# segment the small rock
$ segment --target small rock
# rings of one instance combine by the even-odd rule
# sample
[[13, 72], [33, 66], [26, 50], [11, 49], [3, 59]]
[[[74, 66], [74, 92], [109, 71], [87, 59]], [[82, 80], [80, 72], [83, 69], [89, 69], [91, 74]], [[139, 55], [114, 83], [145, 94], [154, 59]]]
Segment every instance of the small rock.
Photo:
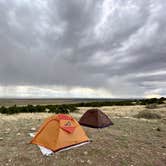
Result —
[[4, 138], [0, 137], [0, 141], [4, 140], [2, 139]]
[[84, 163], [84, 160], [80, 160], [81, 163]]
[[164, 146], [163, 144], [162, 148], [166, 148], [165, 144]]
[[85, 150], [84, 155], [87, 155], [89, 153], [86, 151]]
[[17, 136], [20, 136], [21, 134], [22, 133], [17, 133]]
[[92, 161], [88, 160], [87, 159], [87, 163], [91, 165], [92, 163]]
[[5, 130], [9, 132], [9, 131], [12, 129], [8, 128]]
[[31, 131], [35, 131], [37, 129], [35, 128], [31, 128]]
[[159, 127], [155, 130], [160, 131], [161, 131], [161, 129]]

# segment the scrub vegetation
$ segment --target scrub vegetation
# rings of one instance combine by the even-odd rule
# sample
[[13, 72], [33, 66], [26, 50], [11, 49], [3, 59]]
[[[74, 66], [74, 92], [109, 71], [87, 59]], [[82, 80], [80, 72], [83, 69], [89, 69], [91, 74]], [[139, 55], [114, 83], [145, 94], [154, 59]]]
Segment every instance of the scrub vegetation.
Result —
[[165, 99], [163, 96], [162, 98], [158, 99], [157, 98], [147, 99], [128, 100], [108, 101], [104, 101], [84, 102], [67, 104], [49, 105], [32, 105], [28, 104], [27, 106], [13, 105], [15, 106], [1, 106], [0, 109], [0, 113], [5, 114], [25, 113], [41, 112], [58, 113], [69, 113], [73, 112], [77, 110], [77, 107], [93, 107], [112, 106], [123, 106], [142, 105], [146, 105], [147, 108], [156, 108], [157, 106], [157, 104], [163, 104]]
[[161, 115], [157, 113], [152, 112], [148, 110], [144, 110], [140, 112], [136, 115], [134, 117], [138, 118], [151, 119], [161, 119]]

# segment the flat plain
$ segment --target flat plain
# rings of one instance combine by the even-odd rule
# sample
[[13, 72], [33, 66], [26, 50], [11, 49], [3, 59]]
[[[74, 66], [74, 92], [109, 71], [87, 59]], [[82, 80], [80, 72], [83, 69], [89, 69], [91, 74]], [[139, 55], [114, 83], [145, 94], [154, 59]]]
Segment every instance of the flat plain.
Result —
[[[95, 129], [84, 127], [85, 131], [92, 142], [86, 145], [55, 154], [49, 157], [43, 156], [36, 145], [29, 144], [31, 138], [29, 135], [31, 128], [38, 128], [46, 118], [52, 115], [51, 113], [23, 113], [11, 115], [4, 115], [0, 114], [0, 165], [4, 166], [8, 165], [9, 166], [70, 166], [68, 165], [76, 166], [80, 165], [85, 166], [89, 165], [94, 166], [166, 166], [166, 106], [164, 103], [151, 111], [160, 114], [163, 118], [151, 120], [134, 118], [134, 116], [141, 111], [146, 109], [145, 106], [122, 106], [100, 107], [111, 119], [115, 125], [101, 129]], [[70, 114], [78, 120], [82, 115], [89, 108], [85, 107], [81, 107], [77, 112]]]

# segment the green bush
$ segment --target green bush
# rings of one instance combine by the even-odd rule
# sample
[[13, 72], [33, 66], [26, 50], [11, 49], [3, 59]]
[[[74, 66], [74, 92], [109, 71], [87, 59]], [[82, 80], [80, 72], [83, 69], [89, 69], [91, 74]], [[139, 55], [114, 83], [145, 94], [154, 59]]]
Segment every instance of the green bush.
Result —
[[136, 115], [134, 115], [135, 118], [139, 118], [150, 119], [161, 119], [161, 115], [153, 112], [147, 111], [149, 110], [144, 110], [140, 112]]
[[5, 114], [7, 112], [7, 108], [3, 106], [0, 108], [0, 113]]
[[[155, 98], [149, 99], [140, 99], [132, 100], [134, 99], [126, 100], [121, 100], [105, 101], [84, 102], [80, 103], [72, 104], [52, 105], [39, 105], [35, 106], [31, 105], [23, 106], [17, 106], [15, 105], [11, 107], [0, 107], [0, 113], [5, 114], [11, 114], [25, 112], [25, 113], [40, 112], [60, 113], [68, 113], [73, 112], [77, 110], [77, 107], [94, 107], [111, 106], [130, 106], [138, 104], [141, 105], [148, 105], [146, 106], [151, 105], [155, 104], [155, 105], [164, 103], [165, 98], [163, 97], [159, 99]], [[48, 110], [50, 111], [45, 111]]]
[[46, 109], [46, 108], [49, 109], [49, 113], [56, 113], [54, 114], [61, 113], [67, 113], [65, 114], [76, 111], [78, 109], [73, 105], [67, 105], [63, 104], [65, 105], [53, 105], [39, 106], [41, 105], [33, 106], [34, 105], [20, 106], [20, 107], [15, 105], [10, 107], [3, 107], [5, 106], [0, 107], [0, 113], [4, 114], [8, 114], [23, 113], [28, 113], [43, 112], [47, 112]]
[[156, 103], [154, 104], [163, 104], [165, 99], [166, 98], [161, 97], [163, 98], [157, 99], [158, 98], [145, 99], [141, 99], [140, 101], [140, 105], [145, 105], [152, 104]]
[[110, 106], [123, 106], [132, 105], [136, 105], [132, 102], [135, 100], [122, 100], [120, 101], [105, 101], [91, 102], [85, 102], [74, 104], [72, 105], [75, 105], [77, 107], [95, 107]]
[[36, 112], [45, 112], [46, 108], [46, 106], [37, 105], [35, 106]]

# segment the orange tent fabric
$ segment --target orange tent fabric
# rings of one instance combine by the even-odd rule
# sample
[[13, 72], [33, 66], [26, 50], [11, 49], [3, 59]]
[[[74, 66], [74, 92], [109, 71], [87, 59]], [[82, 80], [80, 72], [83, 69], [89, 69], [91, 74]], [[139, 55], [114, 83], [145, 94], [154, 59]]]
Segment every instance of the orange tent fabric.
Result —
[[33, 139], [32, 139], [31, 143], [34, 144], [40, 145], [49, 149], [50, 149], [55, 152], [56, 151], [72, 146], [80, 144], [85, 142], [89, 142], [89, 139], [82, 128], [79, 124], [72, 116], [64, 114], [56, 114], [58, 115], [54, 115], [46, 119], [39, 129], [37, 133]]

